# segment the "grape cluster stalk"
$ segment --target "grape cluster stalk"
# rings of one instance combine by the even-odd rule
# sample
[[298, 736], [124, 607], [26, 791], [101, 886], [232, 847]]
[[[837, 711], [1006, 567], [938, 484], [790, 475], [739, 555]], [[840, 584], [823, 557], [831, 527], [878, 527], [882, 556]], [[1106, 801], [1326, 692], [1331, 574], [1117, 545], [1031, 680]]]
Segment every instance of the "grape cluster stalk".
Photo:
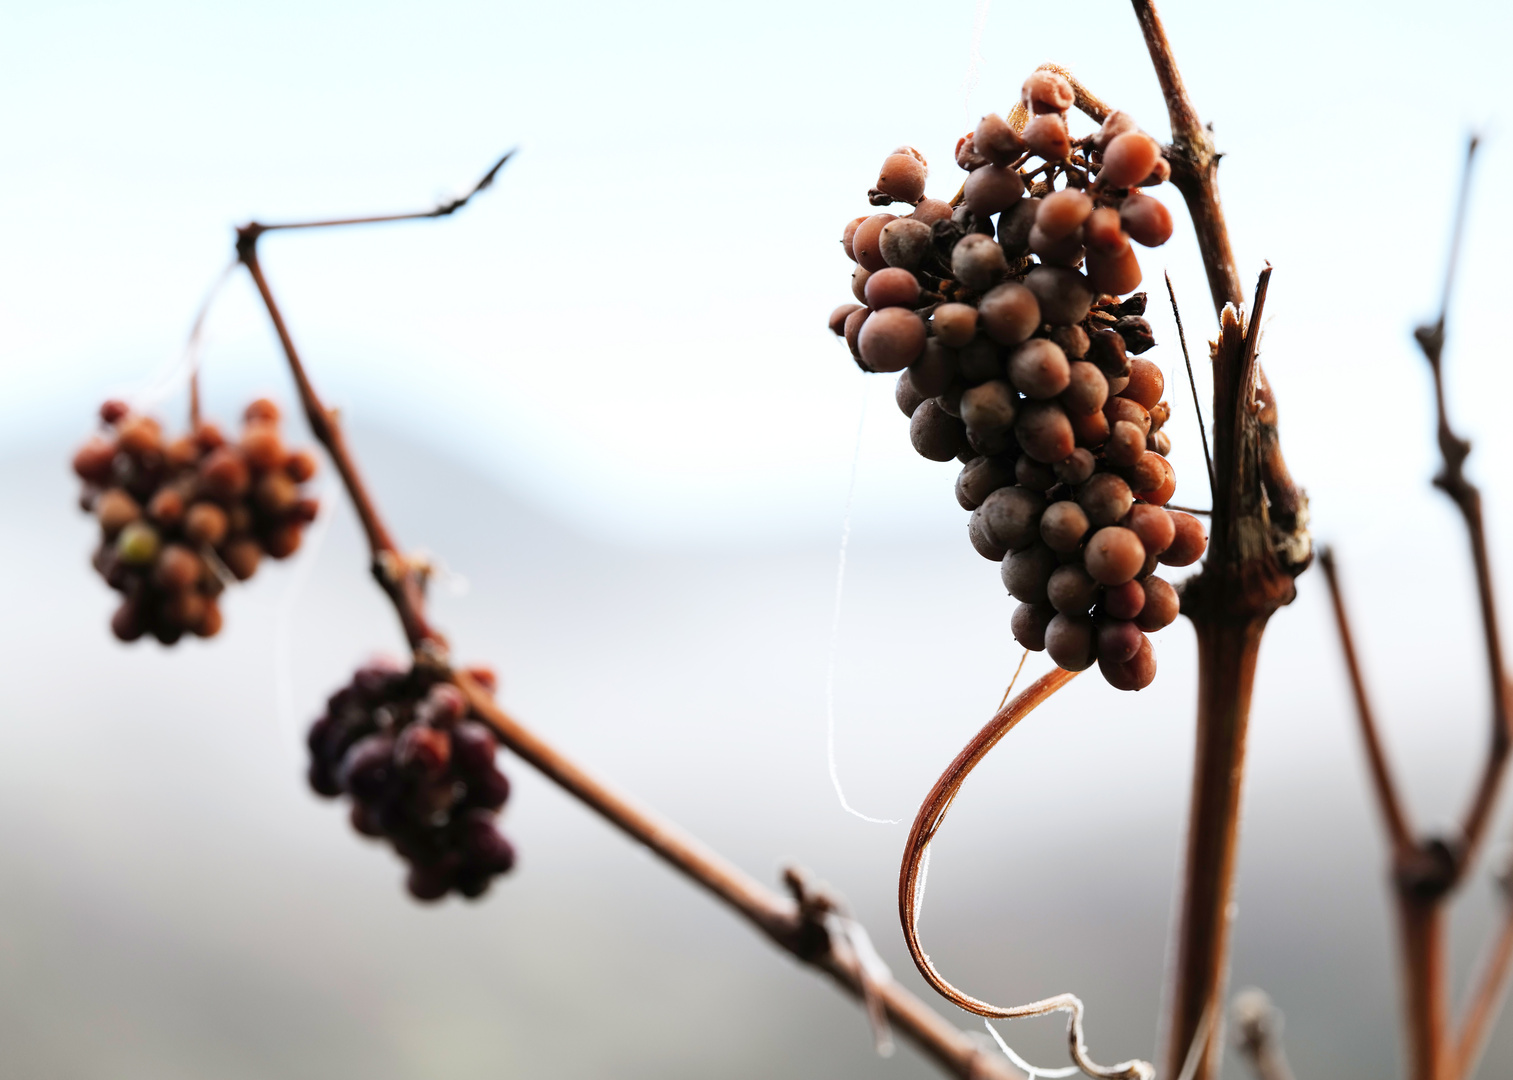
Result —
[[856, 302], [835, 308], [829, 324], [864, 372], [899, 373], [895, 394], [916, 451], [929, 460], [962, 462], [955, 495], [970, 516], [968, 538], [979, 555], [1001, 563], [1002, 584], [1019, 603], [1010, 621], [1012, 635], [1028, 650], [1045, 651], [1064, 671], [1082, 671], [1096, 664], [1106, 681], [1120, 690], [1141, 690], [1154, 680], [1157, 659], [1147, 634], [1171, 624], [1180, 610], [1176, 590], [1154, 572], [1158, 564], [1183, 567], [1201, 558], [1208, 538], [1195, 516], [1164, 508], [1175, 492], [1163, 375], [1143, 354], [1155, 346], [1133, 243], [1155, 248], [1170, 239], [1173, 220], [1163, 203], [1140, 190], [1165, 182], [1171, 174], [1160, 144], [1124, 112], [1112, 111], [1094, 133], [1073, 139], [1067, 126], [1074, 86], [1054, 70], [1032, 72], [1010, 120], [991, 113], [956, 144], [956, 163], [969, 174], [958, 196], [950, 202], [925, 196], [928, 167], [921, 153], [905, 145], [886, 157], [868, 198], [872, 206], [911, 205], [905, 217], [883, 212], [851, 220], [842, 232], [842, 250], [857, 264], [851, 279]]
[[103, 403], [99, 413], [103, 430], [78, 448], [71, 464], [83, 483], [81, 507], [96, 517], [102, 534], [92, 565], [124, 599], [110, 621], [114, 634], [123, 641], [134, 641], [149, 633], [168, 646], [186, 634], [213, 637], [223, 625], [218, 600], [227, 584], [252, 578], [264, 556], [282, 560], [299, 549], [303, 529], [315, 518], [320, 505], [301, 488], [316, 472], [316, 458], [309, 450], [287, 450], [279, 431], [280, 412], [273, 402], [260, 398], [246, 407], [240, 440], [232, 443], [215, 423], [198, 422], [189, 433], [167, 440], [158, 421], [114, 399]]
[[[385, 839], [410, 866], [406, 888], [418, 900], [437, 901], [454, 891], [471, 900], [484, 894], [495, 877], [512, 869], [516, 852], [496, 826], [496, 817], [508, 798], [510, 785], [495, 763], [497, 741], [489, 728], [470, 712], [464, 694], [434, 671], [379, 659], [359, 668], [349, 683], [330, 698], [325, 714], [311, 725], [307, 740], [311, 756], [308, 778], [313, 791], [330, 798], [351, 797], [351, 824], [363, 836]], [[486, 669], [469, 669], [470, 678], [492, 690], [495, 678]]]

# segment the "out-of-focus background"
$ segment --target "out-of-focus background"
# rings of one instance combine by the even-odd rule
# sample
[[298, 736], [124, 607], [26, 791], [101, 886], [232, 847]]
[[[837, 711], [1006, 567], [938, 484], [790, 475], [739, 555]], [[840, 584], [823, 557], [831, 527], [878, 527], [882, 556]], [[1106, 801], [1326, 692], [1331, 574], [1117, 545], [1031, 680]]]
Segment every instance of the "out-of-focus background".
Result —
[[[932, 194], [948, 198], [959, 182], [950, 149], [982, 112], [1008, 109], [1029, 69], [1054, 58], [1164, 138], [1165, 114], [1132, 14], [1124, 4], [873, 3], [860, 4], [51, 4], [6, 10], [0, 57], [0, 664], [0, 1060], [14, 1078], [393, 1078], [932, 1075], [913, 1051], [876, 1059], [860, 1012], [515, 760], [506, 825], [522, 861], [481, 903], [422, 908], [404, 897], [399, 863], [303, 786], [302, 729], [358, 661], [401, 644], [393, 618], [368, 580], [351, 511], [325, 469], [326, 513], [299, 559], [265, 569], [225, 601], [226, 630], [212, 643], [117, 645], [106, 627], [114, 597], [86, 564], [93, 539], [65, 462], [110, 393], [183, 416], [181, 349], [194, 309], [230, 257], [234, 222], [417, 208], [470, 183], [507, 146], [521, 148], [492, 191], [454, 220], [265, 239], [263, 259], [319, 387], [341, 410], [397, 533], [452, 568], [434, 603], [461, 656], [497, 666], [507, 706], [606, 778], [672, 815], [764, 879], [795, 859], [845, 892], [900, 978], [919, 987], [896, 930], [893, 890], [905, 825], [869, 825], [840, 810], [826, 769], [826, 690], [838, 549], [854, 461], [856, 478], [834, 680], [837, 764], [851, 801], [871, 816], [908, 819], [936, 774], [994, 708], [1018, 659], [996, 568], [973, 554], [951, 491], [955, 470], [914, 457], [887, 376], [862, 377], [823, 323], [850, 291], [838, 240], [889, 149], [910, 141], [933, 161]], [[1472, 435], [1502, 582], [1513, 554], [1504, 300], [1511, 10], [1500, 4], [1255, 5], [1188, 1], [1161, 6], [1190, 89], [1224, 151], [1223, 192], [1244, 277], [1275, 264], [1264, 347], [1293, 468], [1312, 496], [1316, 536], [1337, 546], [1393, 754], [1426, 824], [1452, 822], [1484, 741], [1486, 705], [1463, 532], [1428, 482], [1434, 466], [1428, 379], [1409, 329], [1435, 309], [1465, 133], [1486, 130], [1447, 362], [1455, 418]], [[998, 1002], [1074, 989], [1088, 1001], [1091, 1047], [1104, 1060], [1154, 1053], [1171, 894], [1184, 827], [1194, 690], [1193, 636], [1183, 622], [1158, 636], [1159, 681], [1137, 696], [1082, 678], [1005, 742], [971, 780], [935, 850], [922, 926], [927, 948], [958, 983]], [[1318, 574], [1269, 630], [1258, 674], [1233, 980], [1266, 987], [1287, 1014], [1288, 1047], [1300, 1077], [1381, 1077], [1397, 1070], [1395, 962], [1381, 841]], [[1201, 450], [1160, 272], [1170, 269], [1200, 362], [1214, 321], [1190, 229], [1179, 209], [1177, 237], [1143, 259], [1172, 405], [1179, 502], [1206, 506]], [[230, 421], [252, 394], [293, 397], [264, 314], [238, 274], [212, 310], [204, 353], [207, 412]], [[1463, 980], [1495, 910], [1485, 872], [1458, 906], [1454, 958]], [[1009, 1041], [1033, 1062], [1063, 1064], [1059, 1019], [1005, 1026]], [[1480, 1076], [1513, 1070], [1513, 1022], [1496, 1035]]]

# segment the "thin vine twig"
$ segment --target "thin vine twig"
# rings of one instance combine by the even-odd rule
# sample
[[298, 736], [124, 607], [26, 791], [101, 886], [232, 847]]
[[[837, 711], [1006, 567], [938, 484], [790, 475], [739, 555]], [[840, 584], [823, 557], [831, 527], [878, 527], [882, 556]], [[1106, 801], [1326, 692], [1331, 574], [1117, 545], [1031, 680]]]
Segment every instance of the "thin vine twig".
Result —
[[1022, 1080], [1019, 1074], [892, 979], [879, 978], [867, 956], [858, 951], [856, 928], [837, 934], [834, 923], [816, 923], [798, 901], [770, 890], [676, 825], [611, 788], [503, 710], [473, 678], [448, 666], [445, 638], [426, 620], [424, 588], [425, 576], [401, 551], [382, 517], [343, 434], [337, 414], [326, 407], [315, 390], [257, 257], [257, 241], [263, 233], [283, 228], [310, 228], [447, 216], [492, 182], [507, 154], [468, 195], [426, 213], [266, 226], [255, 223], [238, 229], [237, 252], [257, 286], [281, 344], [314, 435], [330, 455], [359, 516], [368, 541], [374, 575], [395, 608], [418, 664], [432, 665], [461, 689], [475, 712], [486, 721], [502, 743], [552, 781], [677, 870], [732, 907], [774, 943], [830, 976], [839, 986], [908, 1037], [941, 1066], [965, 1080]]
[[1078, 674], [1058, 668], [1039, 678], [994, 715], [949, 765], [920, 805], [904, 850], [898, 889], [899, 915], [909, 952], [918, 970], [936, 991], [961, 1008], [987, 1018], [1015, 1019], [1040, 1016], [1059, 1011], [1069, 1012], [1068, 1041], [1071, 1058], [1087, 1075], [1105, 1080], [1151, 1080], [1155, 1070], [1149, 1063], [1134, 1059], [1111, 1066], [1099, 1066], [1088, 1055], [1083, 1032], [1084, 1004], [1075, 994], [1064, 993], [1019, 1006], [997, 1006], [962, 991], [945, 979], [925, 952], [919, 938], [918, 915], [923, 861], [962, 785], [976, 766], [1020, 721]]
[[1210, 487], [1210, 501], [1213, 500], [1216, 487], [1215, 472], [1206, 429], [1187, 342], [1179, 308], [1170, 274], [1166, 272], [1164, 276], [1175, 320], [1195, 408], [1195, 413], [1200, 433]]
[[1449, 900], [1463, 883], [1486, 836], [1509, 763], [1509, 684], [1506, 676], [1479, 489], [1463, 473], [1472, 445], [1456, 434], [1450, 423], [1444, 385], [1443, 358], [1447, 314], [1458, 260], [1477, 138], [1469, 141], [1438, 318], [1414, 331], [1433, 375], [1438, 442], [1443, 464], [1432, 482], [1454, 501], [1466, 526], [1475, 571], [1492, 707], [1490, 746], [1457, 836], [1413, 838], [1389, 774], [1356, 657], [1333, 557], [1323, 558], [1334, 610], [1374, 779], [1394, 849], [1394, 883], [1399, 919], [1409, 1073], [1413, 1080], [1461, 1080], [1469, 1075], [1480, 1057], [1513, 970], [1513, 894], [1507, 895], [1501, 928], [1487, 946], [1481, 974], [1458, 1032], [1452, 1030], [1447, 948]]

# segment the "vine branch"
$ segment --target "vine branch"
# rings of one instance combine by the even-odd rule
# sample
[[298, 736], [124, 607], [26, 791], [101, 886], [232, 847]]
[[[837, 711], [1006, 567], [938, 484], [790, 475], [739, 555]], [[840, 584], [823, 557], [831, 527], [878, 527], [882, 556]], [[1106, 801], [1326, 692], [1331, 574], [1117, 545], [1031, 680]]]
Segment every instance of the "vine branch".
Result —
[[510, 155], [506, 154], [467, 195], [422, 213], [270, 225], [252, 223], [237, 229], [237, 256], [254, 281], [276, 331], [313, 434], [330, 455], [357, 512], [368, 543], [374, 576], [395, 608], [417, 663], [431, 665], [461, 689], [475, 712], [486, 721], [502, 743], [553, 782], [684, 875], [730, 906], [775, 944], [822, 972], [876, 1016], [883, 1017], [944, 1069], [966, 1080], [1022, 1080], [1021, 1075], [892, 979], [878, 977], [857, 945], [856, 933], [838, 932], [835, 919], [817, 920], [814, 906], [772, 891], [676, 825], [609, 787], [503, 710], [472, 677], [447, 665], [446, 640], [426, 619], [423, 568], [405, 556], [384, 521], [343, 433], [338, 414], [327, 408], [314, 388], [257, 256], [258, 238], [277, 229], [314, 228], [448, 216], [489, 185]]

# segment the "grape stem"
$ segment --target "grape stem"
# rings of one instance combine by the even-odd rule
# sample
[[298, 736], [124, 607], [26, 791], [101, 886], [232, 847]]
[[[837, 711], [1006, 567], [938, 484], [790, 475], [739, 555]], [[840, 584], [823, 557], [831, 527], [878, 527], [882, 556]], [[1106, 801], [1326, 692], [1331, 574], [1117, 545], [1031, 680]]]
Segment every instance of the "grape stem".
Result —
[[[1187, 92], [1163, 24], [1151, 0], [1131, 0], [1168, 109], [1172, 142], [1165, 150], [1173, 181], [1189, 210], [1220, 326], [1218, 339], [1212, 343], [1213, 405], [1211, 410], [1213, 490], [1210, 542], [1203, 570], [1182, 589], [1182, 610], [1195, 624], [1199, 677], [1196, 751], [1186, 847], [1166, 1000], [1163, 1073], [1176, 1076], [1204, 1020], [1223, 1001], [1228, 975], [1235, 867], [1238, 861], [1239, 814], [1251, 698], [1260, 644], [1269, 616], [1296, 596], [1294, 579], [1312, 560], [1306, 497], [1292, 480], [1281, 453], [1274, 397], [1259, 364], [1260, 316], [1270, 282], [1270, 266], [1261, 273], [1248, 316], [1217, 184], [1218, 153]], [[1223, 1040], [1211, 1039], [1195, 1071], [1194, 1080], [1214, 1080], [1219, 1075]]]
[[1326, 551], [1322, 561], [1377, 798], [1391, 844], [1403, 968], [1406, 1029], [1412, 1080], [1460, 1080], [1471, 1075], [1478, 1063], [1513, 970], [1513, 883], [1506, 867], [1500, 876], [1506, 902], [1500, 928], [1485, 948], [1479, 979], [1457, 1034], [1452, 1031], [1447, 949], [1448, 909], [1453, 896], [1464, 883], [1484, 842], [1508, 767], [1510, 746], [1509, 684], [1503, 663], [1500, 630], [1478, 488], [1465, 477], [1464, 466], [1472, 445], [1454, 432], [1448, 417], [1442, 365], [1447, 313], [1458, 256], [1477, 138], [1469, 141], [1438, 319], [1415, 330], [1415, 336], [1431, 368], [1436, 402], [1437, 439], [1444, 463], [1433, 481], [1456, 505], [1465, 521], [1477, 583], [1492, 713], [1488, 754], [1457, 834], [1447, 838], [1416, 836], [1388, 765], [1379, 730], [1360, 667], [1334, 556]]
[[1258, 1080], [1294, 1080], [1294, 1074], [1287, 1060], [1282, 1042], [1282, 1015], [1264, 992], [1252, 988], [1237, 995], [1232, 1012], [1236, 1030], [1236, 1043]]
[[[477, 715], [487, 722], [503, 744], [559, 786], [691, 880], [726, 902], [775, 944], [824, 973], [868, 1010], [880, 1048], [891, 1024], [946, 1071], [967, 1080], [1022, 1080], [1020, 1074], [891, 978], [879, 978], [854, 942], [866, 939], [850, 919], [835, 920], [840, 903], [833, 897], [815, 903], [799, 888], [797, 901], [766, 887], [676, 825], [614, 790], [506, 713], [474, 678], [448, 667], [446, 639], [428, 622], [425, 611], [425, 564], [405, 556], [384, 521], [345, 438], [337, 413], [327, 408], [315, 390], [259, 260], [256, 243], [263, 234], [274, 230], [364, 224], [448, 216], [489, 185], [510, 155], [506, 154], [466, 196], [421, 213], [272, 225], [253, 223], [237, 229], [237, 258], [254, 280], [286, 357], [312, 432], [332, 458], [367, 538], [373, 575], [395, 608], [417, 663], [435, 667], [463, 691]], [[797, 870], [789, 872], [790, 883], [808, 879]]]
[[924, 950], [919, 937], [918, 921], [925, 857], [962, 785], [987, 754], [1036, 708], [1078, 674], [1058, 667], [1034, 682], [998, 711], [948, 766], [922, 802], [905, 845], [898, 885], [899, 915], [909, 953], [920, 973], [938, 993], [959, 1007], [986, 1018], [1015, 1019], [1042, 1016], [1059, 1011], [1069, 1012], [1068, 1040], [1071, 1059], [1086, 1075], [1104, 1080], [1153, 1080], [1154, 1068], [1149, 1063], [1134, 1059], [1110, 1066], [1099, 1066], [1088, 1055], [1083, 1032], [1084, 1005], [1074, 994], [1065, 993], [1018, 1006], [997, 1006], [966, 993], [947, 981]]

